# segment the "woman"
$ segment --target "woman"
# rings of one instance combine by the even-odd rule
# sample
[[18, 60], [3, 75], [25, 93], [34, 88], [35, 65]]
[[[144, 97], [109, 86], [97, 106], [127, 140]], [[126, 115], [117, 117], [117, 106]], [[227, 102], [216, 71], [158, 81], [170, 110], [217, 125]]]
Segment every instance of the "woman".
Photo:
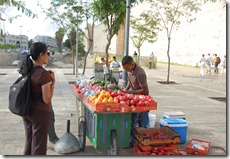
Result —
[[[50, 70], [48, 71], [41, 67], [41, 68], [36, 70], [31, 76], [31, 82], [33, 95], [35, 99], [42, 93], [42, 98], [38, 103], [35, 108], [34, 112], [30, 115], [26, 116], [23, 117], [23, 122], [24, 122], [26, 138], [24, 151], [24, 155], [46, 155], [47, 147], [47, 137], [49, 125], [51, 110], [50, 104], [54, 93], [55, 79], [54, 72]], [[48, 59], [50, 54], [45, 44], [40, 42], [36, 42], [31, 46], [30, 53], [32, 58], [34, 62], [32, 67], [41, 66], [48, 63]]]

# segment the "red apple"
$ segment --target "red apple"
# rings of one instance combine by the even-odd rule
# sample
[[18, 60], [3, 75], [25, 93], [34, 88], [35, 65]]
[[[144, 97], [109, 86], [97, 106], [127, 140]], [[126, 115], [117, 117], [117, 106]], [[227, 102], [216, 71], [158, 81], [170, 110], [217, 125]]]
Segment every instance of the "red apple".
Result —
[[126, 100], [125, 103], [127, 106], [130, 106], [130, 101], [128, 100]]
[[136, 104], [136, 102], [134, 100], [130, 100], [130, 104], [135, 106]]
[[125, 101], [120, 101], [120, 103], [123, 107], [124, 106], [126, 105]]
[[138, 106], [144, 106], [144, 101], [140, 100], [138, 103]]
[[147, 106], [149, 106], [149, 102], [148, 101], [144, 101], [144, 105]]
[[117, 92], [118, 91], [114, 91], [110, 93], [112, 97], [116, 97], [118, 95]]

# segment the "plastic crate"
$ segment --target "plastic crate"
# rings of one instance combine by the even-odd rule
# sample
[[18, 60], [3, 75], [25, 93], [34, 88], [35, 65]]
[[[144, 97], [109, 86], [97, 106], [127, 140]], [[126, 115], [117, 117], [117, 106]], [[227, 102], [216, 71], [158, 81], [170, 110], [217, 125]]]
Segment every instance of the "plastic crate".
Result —
[[176, 147], [174, 143], [173, 147], [172, 145], [168, 146], [170, 145], [165, 146], [167, 145], [163, 146], [151, 146], [154, 148], [151, 150], [144, 150], [140, 147], [140, 143], [138, 146], [137, 142], [134, 146], [134, 152], [133, 150], [134, 155], [139, 155], [143, 156], [150, 155], [155, 155], [153, 156], [158, 155], [180, 155], [175, 148]]
[[188, 146], [186, 148], [186, 152], [189, 154], [205, 155], [207, 155], [210, 149], [210, 143], [212, 142], [202, 140], [194, 139], [192, 139]]
[[139, 148], [138, 145], [135, 144], [133, 150], [133, 154], [135, 155], [139, 155], [144, 156], [152, 154], [151, 153], [151, 151], [144, 151]]
[[153, 145], [155, 146], [149, 145], [143, 145], [138, 141], [136, 141], [136, 145], [143, 151], [153, 151], [164, 150], [168, 151], [166, 150], [176, 150], [177, 148], [177, 144], [172, 144], [166, 145], [168, 144], [164, 145]]
[[[134, 135], [141, 144], [146, 146], [147, 145], [154, 145], [171, 144], [178, 144], [180, 141], [180, 135], [172, 129], [171, 128], [167, 126], [163, 126], [162, 128], [143, 128], [139, 127], [134, 129]], [[151, 134], [149, 135], [155, 134], [161, 131], [162, 131], [164, 132], [164, 137], [162, 138], [153, 138], [149, 136], [144, 136], [144, 134]]]

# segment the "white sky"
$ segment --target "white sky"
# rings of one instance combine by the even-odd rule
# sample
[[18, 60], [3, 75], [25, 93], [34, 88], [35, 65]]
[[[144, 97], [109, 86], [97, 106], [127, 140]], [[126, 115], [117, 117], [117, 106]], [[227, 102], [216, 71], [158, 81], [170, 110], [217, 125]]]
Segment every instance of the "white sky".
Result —
[[[37, 35], [41, 35], [50, 36], [54, 37], [57, 30], [57, 26], [51, 23], [52, 21], [48, 19], [46, 21], [46, 16], [43, 14], [41, 9], [37, 4], [37, 0], [24, 0], [26, 8], [29, 8], [34, 13], [38, 15], [38, 18], [36, 18], [32, 19], [32, 18], [25, 15], [20, 11], [19, 11], [15, 8], [10, 8], [7, 14], [12, 15], [22, 15], [22, 16], [17, 18], [16, 20], [15, 18], [11, 24], [8, 20], [4, 22], [5, 30], [6, 33], [18, 35], [23, 34], [21, 35], [26, 35], [30, 38], [28, 39], [32, 39]], [[51, 0], [39, 0], [40, 4], [44, 7], [48, 8]]]

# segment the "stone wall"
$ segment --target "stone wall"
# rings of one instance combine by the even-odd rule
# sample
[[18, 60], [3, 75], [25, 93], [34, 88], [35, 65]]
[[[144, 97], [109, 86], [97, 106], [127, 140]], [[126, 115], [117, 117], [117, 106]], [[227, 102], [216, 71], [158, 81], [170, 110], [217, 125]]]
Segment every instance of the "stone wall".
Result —
[[[195, 13], [196, 20], [191, 23], [187, 23], [186, 21], [183, 21], [178, 29], [174, 29], [172, 33], [171, 40], [170, 52], [171, 62], [182, 64], [186, 64], [193, 65], [197, 64], [203, 53], [207, 55], [207, 53], [216, 53], [222, 58], [226, 53], [226, 7], [223, 8], [223, 5], [221, 1], [217, 1], [216, 3], [206, 3], [196, 15]], [[141, 48], [141, 56], [149, 56], [151, 52], [154, 52], [154, 55], [157, 56], [158, 61], [167, 61], [167, 38], [166, 33], [164, 30], [158, 34], [158, 40], [153, 44], [145, 42]], [[94, 34], [94, 52], [105, 52], [105, 46], [107, 43], [104, 24], [102, 24], [95, 27]], [[120, 40], [125, 35], [119, 32], [118, 36], [114, 36], [110, 46], [109, 53], [113, 53], [120, 54], [122, 50], [124, 39]], [[131, 10], [131, 15], [138, 16], [144, 9], [149, 8], [149, 4], [143, 3], [133, 7]], [[129, 53], [131, 56], [136, 49], [133, 45], [131, 39], [129, 41]], [[132, 28], [130, 28], [130, 36], [132, 36]], [[125, 28], [123, 26], [122, 30]]]
[[20, 58], [18, 53], [14, 53], [10, 52], [12, 53], [5, 52], [1, 50], [0, 51], [0, 66], [11, 66], [11, 63], [15, 60], [21, 59]]

